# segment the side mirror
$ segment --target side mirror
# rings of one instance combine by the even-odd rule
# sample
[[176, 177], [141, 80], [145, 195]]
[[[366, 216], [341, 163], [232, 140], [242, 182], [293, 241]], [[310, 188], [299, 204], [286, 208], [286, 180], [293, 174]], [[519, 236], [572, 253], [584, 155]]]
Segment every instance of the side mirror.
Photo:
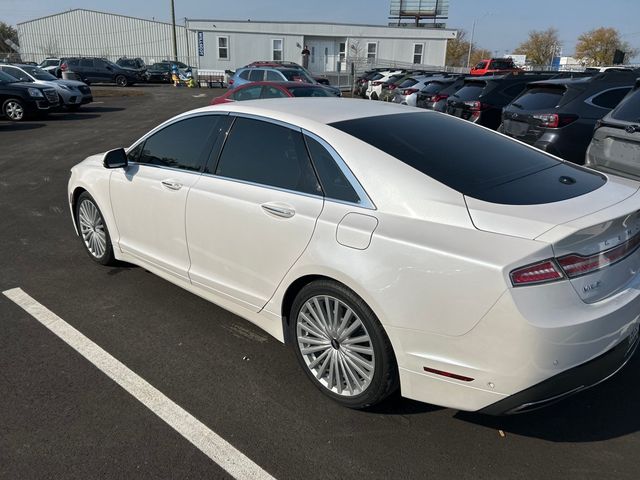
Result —
[[107, 152], [104, 157], [103, 162], [104, 167], [109, 169], [122, 168], [126, 167], [128, 165], [128, 161], [126, 153], [123, 148], [119, 148]]

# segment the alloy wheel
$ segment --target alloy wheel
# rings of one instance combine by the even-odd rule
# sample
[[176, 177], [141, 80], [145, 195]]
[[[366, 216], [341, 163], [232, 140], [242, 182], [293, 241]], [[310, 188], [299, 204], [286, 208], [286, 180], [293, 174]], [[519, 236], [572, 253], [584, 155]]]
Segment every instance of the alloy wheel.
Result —
[[9, 101], [5, 106], [5, 114], [10, 120], [17, 121], [21, 120], [24, 116], [24, 109], [20, 103], [16, 101]]
[[95, 204], [91, 201], [86, 199], [81, 202], [78, 211], [78, 217], [81, 234], [85, 245], [90, 254], [97, 259], [103, 258], [107, 248], [107, 241], [103, 218]]
[[318, 295], [308, 299], [303, 305], [298, 314], [296, 327], [297, 345], [307, 367], [313, 376], [328, 390], [341, 396], [352, 397], [362, 394], [370, 385], [375, 373], [376, 363], [372, 340], [364, 324], [352, 308], [337, 298], [326, 295]]

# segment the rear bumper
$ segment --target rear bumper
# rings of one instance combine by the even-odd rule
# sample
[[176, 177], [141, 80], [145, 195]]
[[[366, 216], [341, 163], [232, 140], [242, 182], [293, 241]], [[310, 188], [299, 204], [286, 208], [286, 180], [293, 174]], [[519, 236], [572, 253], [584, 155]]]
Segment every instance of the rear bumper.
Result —
[[639, 342], [637, 325], [631, 335], [610, 350], [596, 358], [581, 365], [570, 369], [516, 394], [512, 395], [482, 409], [480, 413], [492, 415], [504, 415], [528, 412], [548, 406], [569, 396], [594, 386], [610, 378], [623, 368], [633, 355]]

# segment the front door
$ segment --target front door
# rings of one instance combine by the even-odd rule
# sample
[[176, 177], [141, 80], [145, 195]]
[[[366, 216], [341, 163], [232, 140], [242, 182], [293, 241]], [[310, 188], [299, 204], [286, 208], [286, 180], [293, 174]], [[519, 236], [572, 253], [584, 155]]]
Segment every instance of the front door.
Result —
[[185, 205], [190, 190], [200, 176], [210, 152], [217, 126], [228, 120], [228, 116], [212, 115], [199, 115], [177, 121], [155, 132], [129, 152], [130, 164], [124, 169], [114, 170], [110, 179], [110, 196], [119, 237], [118, 244], [121, 250], [184, 280], [188, 280], [188, 271], [190, 264], [185, 232]]
[[217, 165], [211, 165], [193, 187], [187, 200], [186, 229], [191, 260], [190, 278], [192, 283], [231, 300], [257, 312], [266, 304], [287, 272], [304, 251], [310, 240], [324, 203], [321, 189], [314, 172], [300, 130], [256, 119], [237, 117], [229, 134]]
[[339, 53], [337, 50], [336, 42], [332, 40], [314, 40], [316, 39], [308, 41], [308, 46], [310, 51], [309, 68], [313, 73], [335, 72], [337, 68], [336, 63], [338, 59]]

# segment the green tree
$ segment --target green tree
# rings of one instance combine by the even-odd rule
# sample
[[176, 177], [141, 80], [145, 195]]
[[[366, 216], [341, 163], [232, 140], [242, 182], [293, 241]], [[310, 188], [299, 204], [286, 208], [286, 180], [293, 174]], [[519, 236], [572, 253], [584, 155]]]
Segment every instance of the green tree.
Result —
[[590, 65], [599, 66], [612, 64], [615, 51], [619, 49], [625, 52], [625, 62], [632, 58], [638, 54], [638, 50], [631, 47], [629, 43], [622, 40], [618, 31], [614, 28], [606, 28], [602, 27], [584, 33], [579, 36], [576, 48], [575, 56], [584, 63]]
[[18, 37], [17, 30], [12, 26], [0, 21], [0, 55], [5, 56], [12, 53], [17, 53], [4, 41], [8, 39], [18, 45]]
[[559, 38], [557, 29], [552, 28], [542, 31], [538, 31], [534, 30], [529, 32], [529, 36], [527, 40], [523, 42], [515, 49], [514, 53], [527, 56], [527, 63], [541, 66], [550, 65], [554, 57], [559, 50], [561, 43]]

